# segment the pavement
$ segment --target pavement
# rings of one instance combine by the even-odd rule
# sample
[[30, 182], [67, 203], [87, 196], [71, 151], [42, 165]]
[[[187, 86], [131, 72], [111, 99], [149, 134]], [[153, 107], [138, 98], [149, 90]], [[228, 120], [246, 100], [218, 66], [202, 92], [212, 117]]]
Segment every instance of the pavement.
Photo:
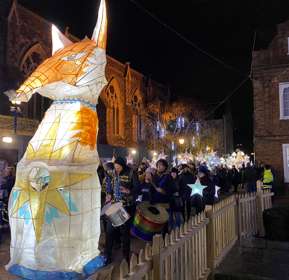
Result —
[[[14, 276], [8, 273], [5, 269], [5, 265], [9, 262], [10, 256], [10, 237], [9, 232], [7, 229], [2, 236], [2, 241], [0, 244], [0, 280], [19, 280], [19, 277]], [[146, 243], [136, 239], [132, 239], [131, 249], [132, 253], [137, 254], [139, 253], [140, 249], [144, 248]], [[117, 266], [118, 265], [119, 265], [123, 258], [122, 255], [122, 250], [115, 248], [113, 255], [113, 265]], [[103, 247], [105, 242], [105, 238], [103, 234], [102, 233], [99, 243], [100, 247]], [[107, 269], [103, 269], [103, 274], [105, 275]], [[92, 275], [89, 279], [95, 279]], [[102, 278], [105, 279], [105, 277]]]
[[283, 242], [267, 241], [263, 239], [254, 238], [249, 240], [244, 240], [241, 244], [237, 244], [230, 252], [215, 272], [215, 280], [240, 280], [238, 279], [247, 280], [289, 280], [289, 243]]
[[5, 233], [3, 237], [2, 235], [2, 241], [0, 244], [0, 280], [15, 280], [20, 278], [18, 277], [16, 277], [9, 274], [5, 269], [5, 265], [9, 262], [10, 254], [10, 238], [8, 233]]

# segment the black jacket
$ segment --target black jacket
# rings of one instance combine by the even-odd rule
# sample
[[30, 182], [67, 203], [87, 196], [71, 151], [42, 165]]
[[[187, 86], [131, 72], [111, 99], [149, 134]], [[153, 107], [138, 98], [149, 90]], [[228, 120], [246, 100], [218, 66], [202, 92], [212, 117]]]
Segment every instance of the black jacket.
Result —
[[185, 172], [187, 173], [182, 173], [179, 178], [180, 194], [182, 198], [186, 200], [190, 198], [192, 189], [187, 185], [190, 184], [194, 184], [196, 181], [196, 176], [189, 172]]

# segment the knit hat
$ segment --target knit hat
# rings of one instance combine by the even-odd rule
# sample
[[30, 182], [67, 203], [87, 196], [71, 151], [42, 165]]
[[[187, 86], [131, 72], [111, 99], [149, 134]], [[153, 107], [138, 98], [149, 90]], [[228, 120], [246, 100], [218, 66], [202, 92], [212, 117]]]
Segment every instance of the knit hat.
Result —
[[125, 169], [127, 167], [126, 160], [125, 159], [121, 157], [117, 157], [114, 162], [116, 164], [120, 165]]
[[145, 173], [149, 173], [152, 174], [153, 172], [153, 168], [149, 167], [145, 170]]
[[172, 173], [177, 173], [178, 175], [178, 171], [179, 172], [177, 168], [173, 167], [171, 170]]

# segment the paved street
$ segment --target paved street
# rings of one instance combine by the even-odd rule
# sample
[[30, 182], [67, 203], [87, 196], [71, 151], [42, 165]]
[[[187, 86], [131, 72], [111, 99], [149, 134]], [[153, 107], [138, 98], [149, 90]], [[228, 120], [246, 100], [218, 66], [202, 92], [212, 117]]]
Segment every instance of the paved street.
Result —
[[260, 280], [289, 280], [289, 274], [288, 264], [289, 254], [289, 243], [274, 242], [266, 241], [262, 239], [253, 239], [242, 244], [242, 246], [235, 246], [233, 250], [229, 253], [222, 264], [218, 268], [216, 272], [215, 280], [223, 280], [228, 279], [233, 280], [237, 279]]
[[6, 233], [3, 237], [2, 243], [0, 245], [0, 280], [9, 280], [20, 279], [16, 277], [9, 275], [6, 271], [4, 266], [8, 263], [9, 259], [9, 251], [10, 239]]
[[[15, 280], [20, 278], [16, 277], [9, 274], [5, 269], [5, 265], [8, 263], [9, 259], [9, 253], [10, 239], [8, 231], [3, 237], [2, 243], [0, 245], [0, 280]], [[132, 253], [138, 253], [140, 249], [144, 247], [145, 243], [140, 241], [140, 240], [133, 239], [132, 242]], [[121, 250], [116, 250], [113, 255], [114, 256], [113, 260], [115, 264], [120, 263], [122, 259], [122, 257]], [[100, 247], [104, 246], [105, 239], [104, 241], [104, 237], [102, 234], [100, 241]]]

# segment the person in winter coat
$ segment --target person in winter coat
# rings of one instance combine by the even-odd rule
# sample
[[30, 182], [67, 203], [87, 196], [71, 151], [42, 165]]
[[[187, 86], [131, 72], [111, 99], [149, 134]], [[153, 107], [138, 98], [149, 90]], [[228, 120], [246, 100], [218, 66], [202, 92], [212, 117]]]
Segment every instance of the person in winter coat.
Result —
[[130, 229], [135, 210], [135, 194], [138, 188], [139, 184], [137, 173], [133, 170], [127, 166], [126, 161], [121, 157], [117, 157], [114, 162], [114, 169], [111, 175], [104, 180], [106, 192], [106, 203], [122, 202], [125, 210], [127, 211], [131, 218], [119, 227], [115, 228], [109, 220], [107, 221], [106, 228], [106, 237], [105, 254], [107, 258], [107, 265], [112, 261], [112, 255], [113, 245], [119, 234], [120, 233], [122, 241], [123, 256], [129, 261], [130, 253]]
[[274, 177], [272, 172], [271, 167], [270, 165], [265, 165], [263, 175], [262, 182], [263, 180], [263, 188], [266, 189], [272, 189], [274, 181]]
[[256, 192], [257, 188], [256, 186], [257, 176], [257, 172], [255, 168], [250, 165], [250, 163], [247, 163], [247, 165], [244, 171], [244, 179], [245, 185], [247, 189], [248, 192]]
[[215, 200], [215, 185], [211, 179], [210, 176], [209, 171], [203, 169], [200, 166], [198, 176], [201, 184], [207, 187], [203, 190], [203, 199], [205, 204], [208, 205], [213, 205]]
[[241, 179], [240, 174], [236, 167], [235, 168], [235, 164], [234, 166], [233, 164], [231, 172], [232, 184], [234, 188], [234, 192], [237, 193], [239, 184], [241, 183]]
[[182, 197], [183, 201], [183, 210], [182, 208], [183, 219], [187, 221], [190, 219], [191, 213], [191, 188], [187, 185], [190, 184], [194, 184], [196, 181], [196, 176], [190, 172], [189, 166], [185, 164], [184, 163], [181, 167], [181, 173], [179, 177], [180, 195]]
[[170, 174], [172, 179], [174, 183], [174, 187], [175, 187], [171, 194], [170, 199], [170, 204], [169, 213], [170, 217], [169, 222], [169, 232], [177, 227], [180, 227], [183, 221], [182, 217], [183, 201], [180, 195], [180, 189], [179, 180], [178, 169], [176, 168], [172, 168]]

